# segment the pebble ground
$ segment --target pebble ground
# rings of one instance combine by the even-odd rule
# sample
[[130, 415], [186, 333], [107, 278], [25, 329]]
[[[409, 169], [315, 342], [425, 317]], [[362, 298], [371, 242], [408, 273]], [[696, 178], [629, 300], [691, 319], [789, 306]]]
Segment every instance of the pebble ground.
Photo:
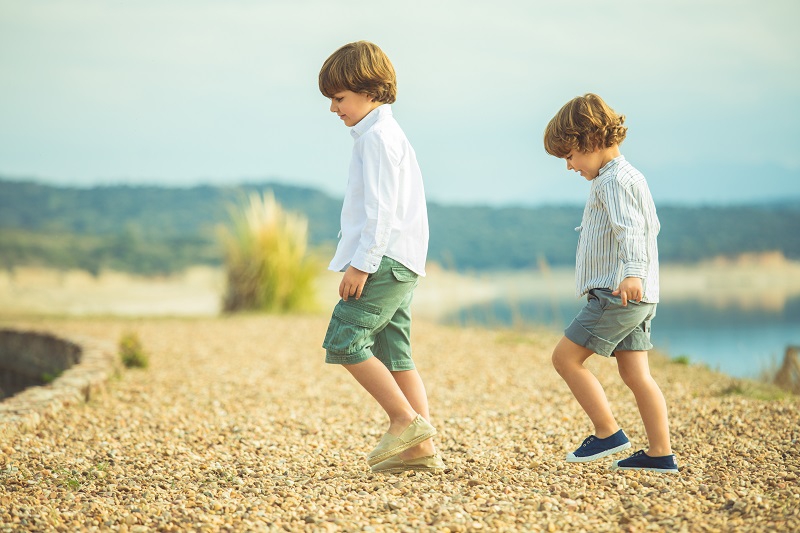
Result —
[[[147, 370], [125, 370], [87, 403], [71, 406], [44, 420], [32, 431], [0, 440], [0, 531], [718, 531], [800, 531], [800, 398], [756, 399], [742, 383], [702, 368], [651, 357], [652, 372], [667, 396], [674, 449], [681, 467], [678, 475], [609, 471], [611, 458], [588, 464], [566, 464], [563, 457], [591, 432], [586, 418], [548, 361], [556, 336], [552, 333], [451, 328], [422, 322], [414, 324], [415, 359], [428, 388], [433, 422], [440, 432], [436, 442], [449, 468], [443, 473], [371, 474], [364, 459], [388, 425], [380, 408], [342, 368], [324, 364], [320, 343], [327, 324], [327, 317], [248, 316], [210, 319], [4, 319], [2, 325], [85, 335], [115, 343], [125, 331], [138, 334], [151, 360]], [[647, 445], [632, 395], [617, 375], [614, 361], [595, 357], [589, 363], [605, 386], [617, 418], [637, 449]]]

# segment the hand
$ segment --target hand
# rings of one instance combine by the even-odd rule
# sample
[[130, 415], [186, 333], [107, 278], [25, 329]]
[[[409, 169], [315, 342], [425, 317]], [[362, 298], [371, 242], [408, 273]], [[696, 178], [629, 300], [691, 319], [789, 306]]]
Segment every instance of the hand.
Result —
[[350, 266], [345, 272], [339, 287], [339, 296], [346, 302], [350, 296], [355, 296], [355, 299], [360, 299], [365, 284], [369, 274], [358, 269], [352, 266]]
[[619, 295], [621, 297], [623, 306], [627, 306], [627, 301], [639, 302], [642, 300], [643, 294], [642, 278], [632, 277], [627, 277], [622, 281], [617, 289], [611, 293], [615, 296]]

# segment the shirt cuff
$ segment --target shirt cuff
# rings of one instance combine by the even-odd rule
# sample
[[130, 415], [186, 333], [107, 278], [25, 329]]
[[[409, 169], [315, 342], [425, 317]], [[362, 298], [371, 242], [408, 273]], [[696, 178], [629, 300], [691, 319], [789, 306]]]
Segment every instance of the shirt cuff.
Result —
[[634, 277], [644, 279], [646, 278], [647, 268], [646, 262], [628, 262], [623, 264], [623, 278]]
[[373, 273], [377, 271], [381, 261], [382, 257], [375, 257], [361, 251], [357, 251], [350, 263], [355, 268], [364, 272]]

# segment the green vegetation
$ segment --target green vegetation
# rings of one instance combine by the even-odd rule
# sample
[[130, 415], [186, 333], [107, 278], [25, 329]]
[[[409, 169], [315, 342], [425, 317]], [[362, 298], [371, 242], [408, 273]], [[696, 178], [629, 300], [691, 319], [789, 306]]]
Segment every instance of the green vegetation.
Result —
[[782, 389], [774, 384], [762, 381], [751, 380], [733, 379], [720, 393], [721, 396], [741, 396], [761, 400], [769, 401], [785, 399], [791, 397], [791, 393]]
[[252, 193], [242, 207], [231, 207], [232, 228], [224, 228], [220, 233], [224, 251], [227, 286], [223, 304], [224, 311], [230, 312], [254, 310], [258, 311], [283, 312], [314, 309], [316, 305], [314, 281], [320, 265], [308, 252], [308, 223], [305, 217], [284, 210], [271, 193], [258, 194]]
[[671, 361], [675, 364], [683, 365], [688, 366], [690, 363], [690, 357], [687, 355], [680, 355], [671, 359]]
[[136, 231], [124, 230], [119, 234], [104, 236], [75, 234], [60, 232], [37, 232], [28, 230], [0, 228], [0, 267], [8, 269], [23, 265], [85, 270], [95, 275], [104, 269], [147, 275], [160, 275], [180, 271], [190, 266], [199, 264], [218, 265], [218, 251], [214, 245], [194, 236], [146, 240], [137, 235]]
[[146, 368], [149, 364], [149, 359], [143, 348], [140, 340], [137, 334], [129, 332], [123, 334], [119, 342], [119, 352], [122, 363], [127, 368]]
[[[186, 188], [111, 186], [88, 188], [70, 188], [0, 179], [0, 269], [31, 264], [66, 269], [77, 268], [96, 273], [105, 268], [141, 274], [173, 273], [194, 264], [222, 265], [225, 257], [214, 230], [228, 219], [227, 205], [251, 194], [270, 191], [284, 209], [307, 216], [308, 240], [311, 247], [333, 247], [337, 239], [341, 201], [312, 189], [276, 184], [251, 184], [232, 187], [205, 186]], [[431, 234], [429, 260], [460, 271], [502, 270], [532, 268], [539, 264], [573, 265], [582, 206], [503, 207], [473, 206], [448, 206], [432, 203], [428, 205]], [[662, 228], [658, 243], [661, 262], [695, 262], [719, 256], [737, 256], [743, 253], [781, 251], [788, 259], [800, 259], [800, 198], [779, 203], [758, 205], [682, 207], [658, 205]]]
[[76, 491], [81, 488], [83, 482], [81, 480], [81, 475], [76, 469], [69, 470], [65, 468], [61, 468], [54, 471], [56, 475], [56, 485], [60, 487], [68, 489], [72, 491]]
[[54, 373], [44, 372], [41, 376], [41, 381], [46, 384], [49, 384], [56, 380], [61, 374], [63, 372], [58, 372]]
[[73, 491], [77, 491], [84, 487], [86, 483], [91, 483], [93, 480], [104, 477], [109, 465], [107, 462], [101, 462], [96, 465], [92, 466], [82, 471], [76, 469], [58, 468], [53, 470], [55, 485], [59, 487]]

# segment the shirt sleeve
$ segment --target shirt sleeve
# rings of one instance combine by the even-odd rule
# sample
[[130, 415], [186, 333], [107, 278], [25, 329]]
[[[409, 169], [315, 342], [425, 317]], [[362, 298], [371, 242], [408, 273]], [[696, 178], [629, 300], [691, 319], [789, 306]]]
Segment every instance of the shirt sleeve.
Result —
[[375, 273], [388, 247], [398, 203], [400, 179], [400, 156], [378, 132], [365, 136], [362, 154], [362, 172], [364, 183], [364, 198], [366, 221], [362, 230], [358, 247], [351, 262], [352, 266], [365, 272]]
[[629, 277], [646, 278], [648, 262], [646, 232], [646, 217], [635, 190], [635, 186], [626, 187], [616, 181], [611, 181], [604, 188], [601, 198], [604, 202], [615, 237], [619, 244], [619, 258], [623, 264], [623, 277]]

